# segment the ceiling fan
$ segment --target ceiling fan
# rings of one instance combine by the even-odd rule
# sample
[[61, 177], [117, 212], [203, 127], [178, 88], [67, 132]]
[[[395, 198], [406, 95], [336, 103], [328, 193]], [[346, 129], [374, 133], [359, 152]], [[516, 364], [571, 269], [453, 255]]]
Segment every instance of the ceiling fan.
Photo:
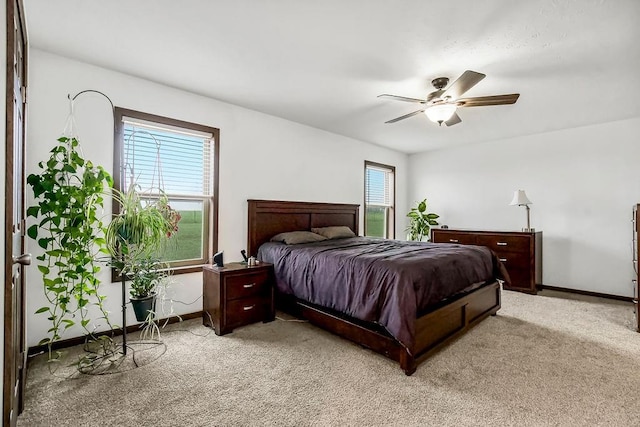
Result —
[[408, 114], [390, 120], [384, 123], [394, 123], [424, 112], [431, 121], [449, 126], [460, 123], [461, 119], [456, 112], [457, 108], [483, 106], [514, 104], [517, 100], [520, 94], [511, 94], [465, 98], [459, 97], [487, 76], [467, 69], [459, 78], [446, 89], [449, 79], [445, 77], [438, 77], [430, 83], [437, 89], [429, 94], [426, 99], [421, 99], [385, 94], [380, 95], [377, 97], [422, 104], [423, 108]]

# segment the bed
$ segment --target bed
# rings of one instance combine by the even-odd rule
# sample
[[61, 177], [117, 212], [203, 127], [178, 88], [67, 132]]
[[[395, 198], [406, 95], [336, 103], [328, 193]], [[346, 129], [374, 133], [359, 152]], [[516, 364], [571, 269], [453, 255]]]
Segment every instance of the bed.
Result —
[[[282, 287], [280, 282], [286, 281], [277, 274], [283, 274], [276, 259], [276, 278], [279, 283], [276, 292], [276, 304], [279, 309], [305, 319], [318, 326], [357, 343], [398, 362], [407, 375], [414, 373], [418, 365], [436, 351], [471, 328], [490, 315], [494, 315], [500, 309], [500, 288], [497, 278], [498, 274], [492, 274], [487, 279], [473, 285], [452, 283], [455, 292], [437, 301], [431, 301], [424, 307], [415, 308], [407, 326], [410, 331], [410, 337], [382, 321], [351, 313], [347, 310], [320, 303], [305, 295], [298, 294]], [[307, 230], [316, 227], [345, 226], [358, 233], [359, 205], [284, 201], [248, 200], [248, 251], [250, 255], [258, 255], [259, 248], [264, 245], [263, 249], [270, 245], [269, 240], [277, 234], [290, 231]], [[350, 251], [362, 243], [355, 238], [350, 240], [346, 239], [339, 246]], [[308, 245], [315, 254], [325, 253], [325, 246], [320, 251], [312, 244]], [[445, 245], [451, 251], [455, 245]], [[319, 246], [327, 244], [322, 241]]]

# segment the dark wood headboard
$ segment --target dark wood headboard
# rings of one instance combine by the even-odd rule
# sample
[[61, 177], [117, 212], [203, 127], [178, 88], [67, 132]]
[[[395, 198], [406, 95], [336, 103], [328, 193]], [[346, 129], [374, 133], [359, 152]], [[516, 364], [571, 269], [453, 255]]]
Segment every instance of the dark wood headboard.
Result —
[[359, 205], [351, 204], [318, 203], [306, 202], [258, 200], [248, 200], [248, 239], [247, 250], [249, 256], [255, 256], [260, 245], [268, 241], [273, 236], [282, 232], [305, 230], [309, 230], [313, 227], [340, 226], [347, 226], [353, 230], [356, 236], [359, 232]]

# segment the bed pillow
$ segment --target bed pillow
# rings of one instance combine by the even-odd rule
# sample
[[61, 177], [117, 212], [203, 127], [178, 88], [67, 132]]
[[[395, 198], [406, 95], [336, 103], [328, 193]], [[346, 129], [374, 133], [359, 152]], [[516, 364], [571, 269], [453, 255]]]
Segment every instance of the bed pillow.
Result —
[[290, 245], [309, 243], [317, 242], [327, 240], [327, 237], [308, 231], [293, 231], [291, 232], [286, 232], [278, 234], [272, 237], [269, 241], [276, 242], [281, 242]]
[[355, 237], [355, 233], [347, 226], [332, 226], [330, 227], [316, 228], [312, 228], [311, 231], [327, 238], [328, 239], [337, 239], [344, 238]]

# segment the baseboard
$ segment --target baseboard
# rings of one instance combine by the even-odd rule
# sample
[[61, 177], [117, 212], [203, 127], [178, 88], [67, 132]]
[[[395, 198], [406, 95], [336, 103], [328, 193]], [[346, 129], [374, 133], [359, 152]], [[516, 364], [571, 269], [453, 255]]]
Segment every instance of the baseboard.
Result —
[[538, 290], [550, 290], [571, 293], [577, 294], [597, 297], [622, 301], [629, 302], [633, 302], [633, 297], [628, 297], [616, 295], [601, 293], [589, 291], [573, 289], [553, 286], [545, 285], [538, 285]]
[[[80, 336], [57, 341], [52, 346], [52, 350], [56, 350], [70, 347], [85, 343], [86, 336]], [[176, 322], [202, 317], [203, 312], [201, 311], [191, 313], [176, 315], [158, 321], [162, 323], [167, 322], [167, 324], [178, 323]], [[48, 351], [48, 345], [36, 345], [38, 346], [29, 347], [28, 352], [28, 356], [36, 355]], [[97, 336], [111, 335], [112, 336], [118, 336], [122, 335], [122, 329], [117, 329], [102, 331], [95, 334]], [[140, 324], [136, 324], [134, 325], [130, 325], [126, 327], [127, 334], [135, 332], [139, 330]]]

